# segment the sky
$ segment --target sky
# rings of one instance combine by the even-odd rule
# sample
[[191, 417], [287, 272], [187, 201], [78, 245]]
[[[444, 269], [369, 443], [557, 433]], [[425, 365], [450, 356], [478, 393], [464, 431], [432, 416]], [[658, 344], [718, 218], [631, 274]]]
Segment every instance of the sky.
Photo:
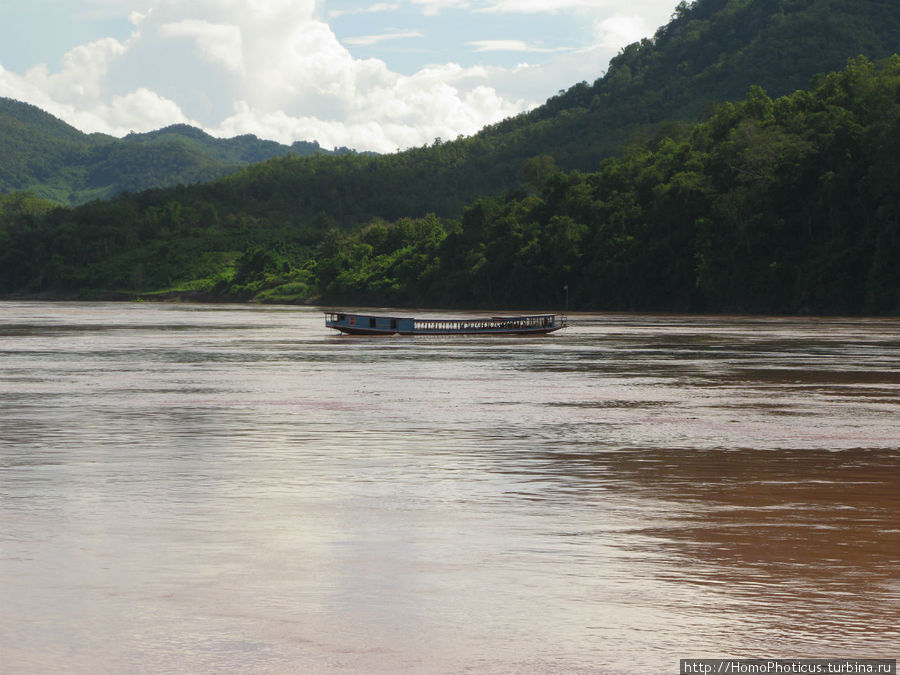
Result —
[[385, 153], [473, 134], [485, 126], [534, 107], [580, 81], [592, 82], [603, 75], [610, 59], [627, 44], [652, 35], [672, 15], [677, 0], [2, 0], [0, 7], [0, 95], [36, 105], [81, 130], [121, 136], [185, 122], [220, 138], [248, 134], [280, 142], [317, 141], [325, 148], [344, 147]]

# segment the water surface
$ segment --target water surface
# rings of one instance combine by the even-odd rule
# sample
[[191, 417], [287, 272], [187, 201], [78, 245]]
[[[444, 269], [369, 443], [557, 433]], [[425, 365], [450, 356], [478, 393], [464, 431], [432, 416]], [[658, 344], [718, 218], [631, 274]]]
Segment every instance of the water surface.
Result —
[[715, 318], [630, 315], [580, 315], [568, 330], [545, 337], [352, 338], [329, 333], [318, 310], [282, 307], [0, 302], [0, 670], [12, 672], [599, 672], [677, 672], [679, 657], [896, 657], [900, 636], [900, 322], [895, 320]]

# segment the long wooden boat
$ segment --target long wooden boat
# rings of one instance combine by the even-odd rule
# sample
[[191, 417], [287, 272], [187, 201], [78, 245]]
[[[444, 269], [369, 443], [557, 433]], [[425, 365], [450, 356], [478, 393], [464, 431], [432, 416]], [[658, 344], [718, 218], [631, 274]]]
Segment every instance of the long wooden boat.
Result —
[[372, 315], [341, 312], [325, 312], [326, 326], [350, 335], [532, 335], [547, 334], [566, 327], [567, 323], [565, 316], [547, 314], [516, 316], [499, 316], [483, 318], [439, 319]]

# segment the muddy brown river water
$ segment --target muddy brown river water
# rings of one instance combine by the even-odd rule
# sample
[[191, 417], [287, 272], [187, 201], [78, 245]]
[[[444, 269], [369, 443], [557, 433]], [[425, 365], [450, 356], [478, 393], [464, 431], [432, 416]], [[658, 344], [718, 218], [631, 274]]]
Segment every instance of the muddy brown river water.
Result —
[[607, 315], [575, 315], [571, 328], [547, 337], [349, 338], [328, 333], [319, 310], [288, 307], [8, 302], [0, 306], [0, 669], [12, 673], [84, 672], [675, 673], [680, 658], [898, 657], [900, 632], [900, 320]]

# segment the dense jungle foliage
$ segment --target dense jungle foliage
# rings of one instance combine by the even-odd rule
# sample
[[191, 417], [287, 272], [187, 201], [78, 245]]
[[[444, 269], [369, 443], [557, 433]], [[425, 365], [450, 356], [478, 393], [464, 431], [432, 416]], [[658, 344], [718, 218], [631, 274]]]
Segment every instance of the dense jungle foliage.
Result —
[[[458, 218], [422, 217], [370, 218], [362, 228], [347, 228], [339, 210], [357, 208], [340, 180], [329, 187], [333, 210], [300, 218], [285, 195], [280, 159], [208, 186], [152, 191], [66, 210], [21, 193], [0, 200], [0, 291], [83, 295], [86, 289], [103, 289], [102, 297], [157, 297], [176, 292], [197, 298], [333, 303], [521, 308], [560, 308], [567, 285], [572, 309], [598, 309], [842, 313], [899, 313], [900, 305], [900, 56], [875, 63], [859, 56], [841, 71], [816, 78], [809, 89], [772, 99], [760, 87], [752, 87], [743, 101], [716, 106], [701, 124], [669, 128], [589, 172], [560, 170], [551, 155], [534, 156], [519, 169], [520, 185], [500, 196], [484, 196], [471, 203]], [[377, 158], [321, 158], [312, 158], [308, 167], [346, 163], [374, 171], [371, 200], [378, 201]], [[234, 192], [250, 197], [242, 210], [228, 196]]]
[[[627, 144], [691, 125], [720, 102], [741, 99], [752, 85], [759, 85], [775, 98], [806, 86], [814, 75], [843, 68], [848, 58], [863, 54], [872, 59], [886, 58], [900, 50], [900, 2], [893, 0], [698, 0], [678, 5], [671, 21], [653, 36], [624, 48], [611, 62], [607, 73], [592, 84], [579, 83], [532, 111], [491, 126], [468, 138], [436, 139], [431, 145], [385, 156], [322, 156], [311, 143], [290, 148], [248, 137], [223, 142], [186, 127], [174, 127], [149, 134], [133, 134], [120, 141], [98, 135], [87, 137], [55, 120], [17, 120], [14, 132], [4, 133], [4, 108], [0, 100], [0, 193], [30, 188], [36, 195], [64, 203], [78, 203], [126, 191], [204, 182], [233, 170], [240, 164], [274, 156], [283, 157], [242, 171], [231, 180], [187, 196], [189, 200], [214, 203], [219, 213], [243, 213], [304, 228], [312, 221], [352, 229], [375, 217], [391, 220], [434, 213], [443, 217], [457, 217], [477, 198], [517, 187], [525, 161], [546, 154], [563, 170], [595, 171], [603, 159], [619, 154]], [[223, 152], [221, 144], [250, 145], [256, 152]], [[164, 203], [183, 197], [175, 188], [157, 196]]]
[[900, 58], [894, 57], [877, 65], [859, 57], [841, 72], [819, 79], [813, 88], [773, 100], [756, 86], [742, 103], [720, 105], [708, 120], [678, 137], [662, 136], [603, 163], [596, 173], [551, 172], [549, 159], [537, 163], [539, 180], [501, 198], [481, 198], [459, 220], [443, 223], [431, 218], [373, 226], [322, 249], [314, 267], [325, 299], [393, 305], [444, 305], [560, 308], [567, 285], [573, 306], [598, 309], [842, 313], [900, 313]]

